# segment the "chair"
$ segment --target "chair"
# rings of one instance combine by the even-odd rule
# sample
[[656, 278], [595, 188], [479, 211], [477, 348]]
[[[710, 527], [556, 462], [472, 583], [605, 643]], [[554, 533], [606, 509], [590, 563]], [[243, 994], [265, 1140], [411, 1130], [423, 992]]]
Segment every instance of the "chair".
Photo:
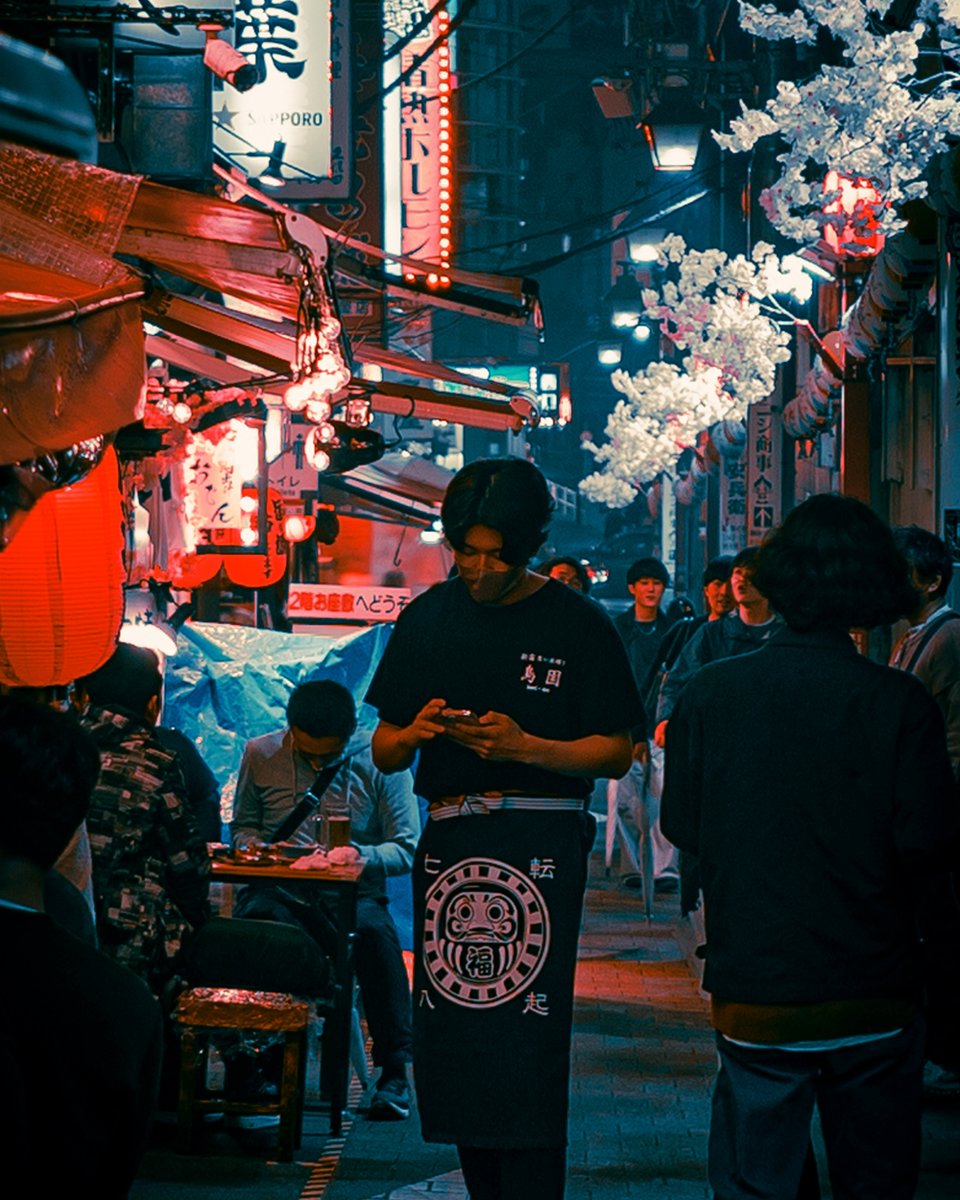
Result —
[[[334, 986], [333, 971], [330, 961], [313, 938], [300, 927], [283, 922], [246, 917], [216, 917], [206, 923], [197, 933], [185, 951], [180, 966], [181, 975], [189, 985], [280, 992], [310, 998], [320, 1016], [329, 1016], [332, 1009]], [[363, 1034], [355, 1003], [351, 1018], [350, 1043], [350, 1062], [363, 1088], [369, 1082]]]
[[[196, 1116], [204, 1111], [213, 1110], [244, 1114], [275, 1114], [279, 1116], [279, 1159], [286, 1162], [292, 1161], [294, 1149], [301, 1145], [304, 1084], [307, 1051], [306, 1038], [311, 1012], [309, 1003], [287, 994], [228, 988], [190, 987], [180, 995], [171, 1017], [182, 1034], [177, 1121], [177, 1149], [182, 1153], [190, 1153]], [[210, 1033], [224, 1029], [283, 1034], [284, 1046], [282, 1070], [278, 1097], [239, 1101], [207, 1093], [203, 1086], [206, 1063], [206, 1044]]]

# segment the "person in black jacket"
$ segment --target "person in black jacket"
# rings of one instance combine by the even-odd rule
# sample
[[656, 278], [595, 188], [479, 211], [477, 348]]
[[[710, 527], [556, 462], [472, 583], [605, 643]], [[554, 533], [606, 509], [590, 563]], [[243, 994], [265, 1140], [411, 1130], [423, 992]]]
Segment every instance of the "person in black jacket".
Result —
[[714, 1093], [708, 1158], [709, 1178], [717, 1200], [789, 1200], [796, 1196], [809, 1142], [814, 1103], [818, 1106], [835, 1199], [912, 1200], [919, 1171], [923, 1031], [919, 1017], [921, 964], [916, 921], [919, 878], [955, 861], [960, 817], [941, 713], [918, 680], [859, 656], [848, 630], [888, 623], [909, 604], [907, 569], [888, 528], [868, 507], [849, 497], [822, 495], [806, 500], [764, 544], [755, 560], [754, 580], [788, 625], [756, 652], [708, 664], [687, 684], [669, 723], [662, 819], [666, 836], [701, 859], [707, 940], [704, 987], [710, 994], [720, 1065]]
[[132, 973], [55, 923], [45, 910], [44, 881], [49, 869], [83, 819], [100, 767], [98, 749], [74, 717], [18, 697], [0, 696], [0, 758], [5, 782], [0, 794], [0, 933], [4, 950], [4, 987], [0, 989], [0, 1157], [4, 1195], [46, 1197], [61, 1193], [66, 1172], [70, 1190], [108, 1200], [126, 1197], [144, 1149], [158, 1089], [162, 1049], [161, 1012], [145, 984]]

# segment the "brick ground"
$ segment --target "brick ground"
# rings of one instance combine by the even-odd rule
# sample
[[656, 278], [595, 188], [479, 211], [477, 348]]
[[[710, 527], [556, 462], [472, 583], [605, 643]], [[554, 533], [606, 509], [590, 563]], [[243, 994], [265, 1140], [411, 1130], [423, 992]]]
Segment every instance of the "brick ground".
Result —
[[[645, 923], [641, 896], [605, 876], [601, 854], [594, 855], [577, 971], [567, 1200], [703, 1200], [709, 1196], [704, 1171], [711, 1085], [715, 1059], [705, 999], [699, 990], [693, 936], [686, 921], [679, 921], [677, 896], [657, 896], [652, 924]], [[188, 1158], [172, 1154], [163, 1140], [149, 1153], [131, 1200], [243, 1200], [440, 1200], [466, 1200], [453, 1147], [424, 1145], [415, 1114], [405, 1122], [375, 1123], [355, 1115], [340, 1144], [326, 1137], [327, 1118], [319, 1113], [308, 1115], [303, 1146], [293, 1165], [270, 1163], [271, 1143], [210, 1130], [200, 1136], [199, 1153]], [[960, 1195], [960, 1105], [926, 1110], [924, 1169], [916, 1200], [957, 1200]]]
[[[674, 1200], [700, 1200], [707, 1195], [703, 1174], [709, 1088], [714, 1059], [704, 1003], [673, 916], [678, 912], [677, 897], [657, 897], [653, 923], [643, 920], [641, 897], [606, 878], [597, 856], [588, 894], [576, 981], [568, 1188], [569, 1200], [630, 1200], [634, 1197], [670, 1196]], [[388, 1196], [394, 1200], [441, 1194], [452, 1200], [461, 1200], [464, 1194], [451, 1147], [426, 1147], [420, 1140], [415, 1119], [385, 1127], [361, 1120], [353, 1122], [340, 1163], [325, 1197], [329, 1200], [363, 1200]]]

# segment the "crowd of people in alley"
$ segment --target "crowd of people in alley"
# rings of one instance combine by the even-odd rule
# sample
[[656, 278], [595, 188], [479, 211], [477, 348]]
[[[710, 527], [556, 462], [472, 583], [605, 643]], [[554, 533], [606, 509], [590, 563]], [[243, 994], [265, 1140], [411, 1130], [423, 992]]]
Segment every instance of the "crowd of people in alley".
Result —
[[[483, 459], [462, 468], [446, 490], [441, 518], [456, 570], [403, 609], [363, 696], [320, 672], [291, 684], [284, 726], [250, 740], [244, 751], [228, 837], [235, 850], [252, 853], [277, 840], [307, 846], [318, 839], [303, 797], [323, 794], [350, 815], [350, 856], [361, 863], [355, 948], [358, 983], [378, 1074], [367, 1116], [403, 1121], [415, 1102], [424, 1140], [455, 1144], [471, 1200], [560, 1200], [566, 1189], [566, 1142], [577, 942], [596, 822], [590, 806], [597, 781], [616, 780], [616, 810], [634, 864], [646, 853], [654, 878], [632, 868], [623, 875], [625, 905], [639, 886], [673, 894], [700, 931], [718, 1058], [706, 1170], [716, 1200], [813, 1200], [821, 1194], [810, 1134], [817, 1110], [835, 1200], [908, 1200], [917, 1193], [924, 1093], [960, 1097], [960, 916], [956, 886], [960, 840], [960, 617], [947, 603], [953, 558], [941, 538], [915, 526], [894, 530], [856, 499], [824, 494], [800, 503], [761, 544], [706, 564], [700, 616], [678, 600], [664, 612], [670, 574], [658, 557], [639, 557], [627, 574], [631, 606], [613, 620], [589, 595], [590, 577], [575, 557], [539, 561], [554, 507], [544, 476], [524, 459]], [[222, 841], [219, 786], [190, 741], [162, 724], [163, 672], [153, 652], [121, 643], [111, 659], [72, 688], [73, 707], [40, 695], [0, 695], [0, 757], [6, 776], [0, 832], [0, 908], [14, 985], [0, 991], [4, 1163], [8, 1180], [30, 1179], [29, 1195], [54, 1195], [59, 1167], [45, 1152], [53, 1119], [74, 1187], [108, 1199], [128, 1194], [156, 1112], [172, 1106], [177, 1051], [168, 1014], [180, 988], [199, 981], [317, 996], [328, 984], [338, 916], [323, 893], [306, 885], [252, 884], [227, 918], [213, 915], [209, 843]], [[243, 1094], [273, 1087], [271, 1058], [223, 1043], [227, 1088]], [[403, 874], [412, 877], [414, 942], [412, 991], [385, 885]], [[373, 738], [358, 734], [357, 700], [376, 710]]]

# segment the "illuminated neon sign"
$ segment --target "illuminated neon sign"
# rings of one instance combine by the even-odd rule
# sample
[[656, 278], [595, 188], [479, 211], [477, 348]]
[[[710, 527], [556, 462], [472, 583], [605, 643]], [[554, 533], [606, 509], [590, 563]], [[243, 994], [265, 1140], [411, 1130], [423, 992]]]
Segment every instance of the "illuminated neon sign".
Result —
[[[406, 257], [418, 258], [437, 265], [438, 270], [427, 275], [427, 283], [438, 286], [448, 284], [450, 279], [445, 273], [451, 265], [452, 163], [450, 101], [452, 78], [449, 38], [449, 13], [442, 7], [425, 28], [402, 50], [401, 73], [411, 72], [400, 88], [400, 143], [401, 253]], [[430, 50], [422, 62], [416, 61]]]
[[234, 47], [256, 66], [260, 81], [243, 94], [226, 85], [214, 96], [214, 138], [215, 146], [254, 181], [284, 200], [346, 198], [352, 182], [352, 154], [348, 16], [348, 0], [235, 0]]

